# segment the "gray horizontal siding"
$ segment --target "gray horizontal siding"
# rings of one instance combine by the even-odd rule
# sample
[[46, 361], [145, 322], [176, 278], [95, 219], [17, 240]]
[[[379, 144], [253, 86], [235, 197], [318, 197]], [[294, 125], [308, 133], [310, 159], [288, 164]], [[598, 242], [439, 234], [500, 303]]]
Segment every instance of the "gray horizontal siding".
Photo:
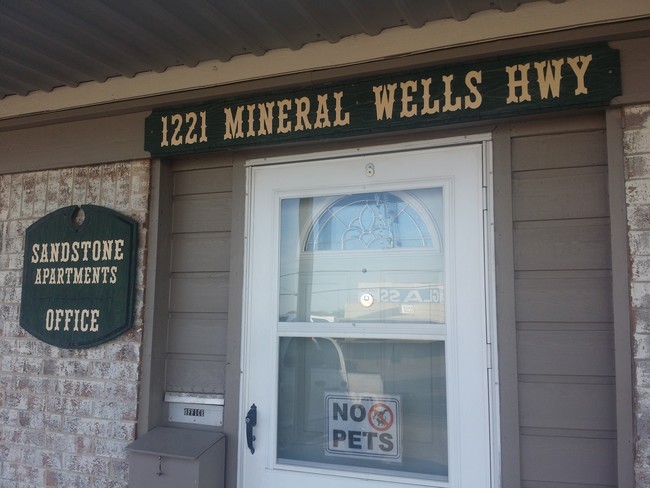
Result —
[[191, 313], [195, 312], [210, 313], [227, 313], [228, 291], [228, 273], [222, 272], [218, 273], [173, 273], [171, 279], [170, 302], [170, 313]]
[[172, 240], [172, 258], [171, 269], [173, 273], [211, 271], [228, 271], [229, 267], [230, 237], [230, 232], [211, 232], [199, 234], [195, 233], [183, 234], [176, 234]]
[[565, 168], [594, 165], [602, 166], [607, 164], [606, 151], [606, 142], [602, 131], [591, 131], [578, 132], [574, 130], [566, 133], [555, 133], [548, 136], [548, 126], [544, 134], [534, 135], [512, 139], [512, 169], [516, 172], [531, 170], [538, 170], [542, 168]]
[[222, 193], [230, 193], [232, 182], [232, 167], [215, 167], [213, 168], [195, 169], [175, 172], [173, 177], [174, 185], [174, 196], [185, 195], [207, 194]]
[[616, 440], [612, 438], [598, 438], [574, 436], [565, 436], [521, 435], [522, 463], [522, 473], [526, 476], [526, 480], [522, 482], [522, 486], [535, 487], [548, 487], [555, 483], [563, 487], [569, 486], [583, 488], [610, 487], [616, 485], [616, 471], [615, 467], [616, 451]]
[[530, 221], [568, 219], [585, 219], [609, 216], [607, 166], [590, 166], [584, 168], [550, 169], [513, 173], [513, 190], [515, 202], [514, 213], [515, 221]]
[[232, 171], [232, 167], [199, 167], [180, 164], [174, 166], [173, 182], [172, 222], [168, 338], [166, 362], [166, 387], [168, 391], [224, 393], [228, 310]]
[[536, 330], [525, 329], [525, 324], [521, 324], [517, 333], [519, 358], [518, 367], [519, 375], [560, 375], [583, 376], [602, 376], [609, 377], [614, 370], [613, 333], [609, 330], [599, 330], [600, 324], [586, 323], [584, 329], [576, 328], [572, 323], [555, 323], [556, 328], [552, 328], [541, 322]]
[[231, 197], [229, 193], [187, 195], [175, 198], [173, 204], [172, 230], [173, 234], [184, 233], [223, 232], [230, 231], [231, 209]]
[[167, 378], [166, 385], [167, 391], [184, 392], [217, 393], [224, 394], [225, 374], [225, 360], [221, 360], [213, 355], [203, 356], [195, 354], [188, 354], [182, 355], [172, 354], [168, 354], [167, 359]]
[[611, 258], [607, 160], [604, 131], [594, 126], [598, 122], [577, 120], [573, 127], [565, 120], [556, 134], [552, 125], [537, 124], [537, 132], [518, 133], [511, 139], [515, 284], [515, 313], [517, 324], [517, 356], [521, 476], [521, 488], [565, 488], [610, 487], [616, 485], [616, 428]]
[[612, 400], [614, 393], [614, 384], [593, 384], [581, 382], [576, 377], [577, 383], [559, 383], [553, 378], [548, 378], [549, 381], [521, 382], [519, 391], [520, 405], [520, 428], [556, 429], [588, 431], [615, 430], [615, 406]]
[[516, 309], [516, 317], [518, 321], [529, 322], [611, 322], [613, 318], [611, 299], [611, 272], [607, 270], [585, 271], [578, 271], [530, 272], [532, 271], [516, 272], [515, 277], [516, 289], [515, 298], [518, 305]]
[[226, 356], [226, 350], [227, 314], [223, 313], [172, 313], [169, 322], [168, 353], [189, 353], [203, 355], [215, 355]]
[[611, 265], [610, 227], [608, 218], [591, 218], [587, 219], [552, 220], [516, 222], [514, 226], [515, 256], [515, 265], [518, 270], [568, 270], [591, 269], [609, 269]]

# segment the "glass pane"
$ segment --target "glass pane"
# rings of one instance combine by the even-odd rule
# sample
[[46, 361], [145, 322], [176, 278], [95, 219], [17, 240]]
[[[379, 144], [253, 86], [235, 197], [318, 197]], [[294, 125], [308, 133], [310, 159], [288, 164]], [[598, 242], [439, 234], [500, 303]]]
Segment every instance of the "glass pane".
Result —
[[359, 470], [388, 474], [396, 474], [446, 480], [448, 475], [445, 352], [445, 341], [417, 341], [317, 338], [284, 338], [280, 340], [279, 391], [278, 408], [278, 462], [283, 463]]
[[280, 321], [320, 322], [388, 322], [444, 323], [444, 252], [443, 191], [441, 187], [408, 191], [367, 193], [333, 197], [283, 199], [281, 208], [280, 305]]
[[[382, 192], [353, 195], [337, 199], [324, 210], [314, 221], [304, 246], [306, 251], [325, 251], [367, 249], [432, 248], [434, 244], [428, 227], [414, 208], [395, 194], [390, 192]], [[440, 245], [436, 240], [436, 246]]]

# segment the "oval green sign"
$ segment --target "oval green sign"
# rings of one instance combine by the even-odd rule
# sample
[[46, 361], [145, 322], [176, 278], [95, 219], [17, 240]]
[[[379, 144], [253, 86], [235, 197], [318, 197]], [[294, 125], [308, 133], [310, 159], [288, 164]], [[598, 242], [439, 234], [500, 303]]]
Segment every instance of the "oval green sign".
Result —
[[37, 338], [54, 346], [71, 349], [91, 347], [119, 336], [132, 326], [137, 258], [137, 221], [108, 208], [90, 205], [64, 207], [38, 220], [26, 230], [20, 323], [21, 327]]

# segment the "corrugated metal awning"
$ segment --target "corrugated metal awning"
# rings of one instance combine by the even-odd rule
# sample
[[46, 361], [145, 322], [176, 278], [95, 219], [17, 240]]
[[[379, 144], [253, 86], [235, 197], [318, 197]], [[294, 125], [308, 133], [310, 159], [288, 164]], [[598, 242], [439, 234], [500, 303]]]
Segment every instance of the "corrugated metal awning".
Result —
[[[415, 29], [431, 21], [451, 18], [462, 21], [476, 12], [493, 9], [512, 12], [521, 4], [537, 0], [219, 0], [0, 0], [0, 98], [12, 95], [26, 95], [35, 91], [48, 91], [61, 86], [74, 87], [89, 81], [101, 82], [113, 77], [132, 77], [141, 72], [161, 72], [172, 66], [194, 66], [203, 61], [214, 60], [228, 61], [236, 55], [249, 54], [262, 55], [270, 50], [286, 48], [296, 50], [309, 43], [324, 41], [335, 43], [344, 37], [360, 34], [377, 35], [385, 29], [407, 25]], [[565, 0], [545, 0], [560, 4]]]

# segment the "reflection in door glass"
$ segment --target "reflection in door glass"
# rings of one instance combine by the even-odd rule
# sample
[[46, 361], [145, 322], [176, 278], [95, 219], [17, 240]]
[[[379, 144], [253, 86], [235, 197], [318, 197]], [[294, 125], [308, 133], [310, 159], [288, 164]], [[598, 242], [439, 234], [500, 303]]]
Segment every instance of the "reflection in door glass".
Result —
[[445, 323], [443, 192], [442, 187], [405, 191], [368, 193], [333, 197], [316, 197], [282, 200], [280, 274], [280, 321], [325, 322]]
[[448, 477], [445, 341], [421, 341], [282, 337], [280, 344], [277, 452], [279, 463], [329, 467], [337, 469], [414, 476], [445, 481]]

